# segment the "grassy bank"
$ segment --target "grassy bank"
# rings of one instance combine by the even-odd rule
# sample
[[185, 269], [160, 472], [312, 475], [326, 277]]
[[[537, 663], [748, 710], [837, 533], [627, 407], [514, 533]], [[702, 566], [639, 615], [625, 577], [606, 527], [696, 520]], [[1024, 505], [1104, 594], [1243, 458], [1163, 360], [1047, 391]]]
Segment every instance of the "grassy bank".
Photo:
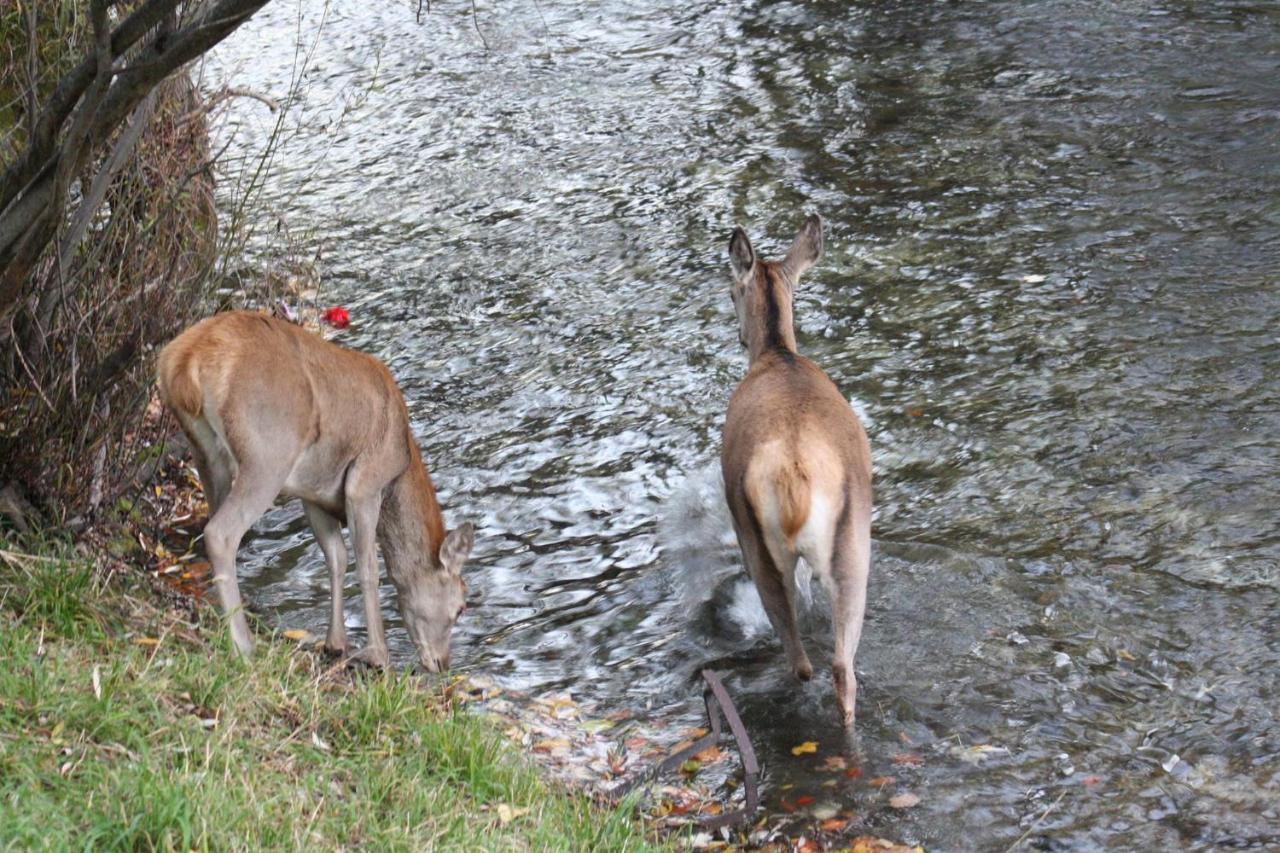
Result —
[[169, 849], [345, 847], [461, 849], [644, 849], [644, 828], [622, 812], [603, 810], [584, 799], [549, 787], [484, 720], [452, 710], [409, 678], [382, 675], [356, 679], [286, 642], [263, 642], [249, 664], [234, 660], [213, 615], [184, 613], [164, 606], [139, 577], [104, 580], [92, 566], [58, 546], [45, 546], [38, 557], [0, 550], [0, 847]]

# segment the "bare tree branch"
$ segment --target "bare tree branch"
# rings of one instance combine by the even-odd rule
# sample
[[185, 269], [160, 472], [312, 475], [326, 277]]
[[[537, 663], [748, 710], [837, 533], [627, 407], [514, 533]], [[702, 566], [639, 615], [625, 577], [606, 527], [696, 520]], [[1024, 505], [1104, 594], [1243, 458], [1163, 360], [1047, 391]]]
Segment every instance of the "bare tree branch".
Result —
[[[171, 33], [164, 23], [175, 20], [178, 0], [149, 0], [112, 33], [106, 29], [106, 9], [113, 0], [93, 0], [95, 51], [63, 79], [46, 108], [24, 155], [15, 166], [17, 179], [27, 178], [25, 187], [15, 189], [8, 173], [0, 193], [0, 320], [12, 312], [22, 282], [55, 233], [72, 174], [76, 174], [96, 147], [106, 141], [146, 96], [169, 75], [225, 38], [267, 2], [263, 0], [221, 0], [203, 5], [191, 23]], [[114, 58], [152, 30], [156, 30], [133, 63], [113, 70]], [[81, 92], [69, 130], [60, 134], [61, 126], [73, 112], [68, 99]], [[52, 143], [61, 134], [62, 143]]]
[[101, 205], [112, 182], [123, 166], [127, 163], [150, 120], [158, 100], [158, 90], [152, 90], [130, 116], [129, 123], [116, 141], [102, 166], [94, 177], [90, 186], [83, 196], [75, 215], [60, 244], [58, 256], [60, 265], [65, 268], [70, 264], [72, 254], [80, 244], [97, 209]]
[[[41, 170], [46, 159], [52, 154], [59, 131], [86, 90], [94, 80], [98, 67], [96, 53], [85, 58], [77, 67], [62, 78], [37, 119], [32, 112], [34, 127], [25, 155], [19, 158], [7, 169], [0, 183], [0, 210], [9, 205], [17, 194], [24, 189]], [[112, 61], [121, 56], [177, 8], [182, 0], [148, 0], [123, 21], [111, 35], [110, 50]]]

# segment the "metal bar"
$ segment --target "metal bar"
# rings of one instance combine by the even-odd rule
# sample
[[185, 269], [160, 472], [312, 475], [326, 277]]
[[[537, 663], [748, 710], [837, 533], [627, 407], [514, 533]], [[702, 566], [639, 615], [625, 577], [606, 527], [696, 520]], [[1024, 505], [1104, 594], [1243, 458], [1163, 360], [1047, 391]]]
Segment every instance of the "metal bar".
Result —
[[687, 747], [666, 758], [651, 770], [620, 786], [610, 793], [615, 798], [620, 799], [639, 786], [653, 782], [661, 775], [676, 769], [694, 755], [716, 744], [722, 736], [722, 719], [727, 722], [736, 743], [743, 764], [744, 774], [745, 803], [743, 809], [703, 818], [697, 823], [701, 828], [711, 830], [747, 822], [759, 808], [758, 782], [759, 764], [744, 724], [720, 678], [714, 671], [707, 669], [700, 673], [707, 684], [703, 696], [710, 728], [710, 732]]

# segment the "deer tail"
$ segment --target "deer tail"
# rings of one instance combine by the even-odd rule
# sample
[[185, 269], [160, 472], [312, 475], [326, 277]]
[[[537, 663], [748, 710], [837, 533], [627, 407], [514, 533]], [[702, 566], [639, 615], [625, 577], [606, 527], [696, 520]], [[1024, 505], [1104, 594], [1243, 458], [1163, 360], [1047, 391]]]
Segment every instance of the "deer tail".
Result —
[[794, 464], [788, 466], [778, 474], [775, 484], [775, 494], [778, 504], [780, 526], [788, 546], [794, 548], [796, 537], [807, 521], [810, 513], [811, 487], [807, 474], [799, 465]]
[[157, 371], [161, 400], [182, 419], [191, 420], [200, 415], [203, 407], [203, 396], [196, 372], [196, 366], [191, 347], [180, 337], [164, 347], [159, 356]]

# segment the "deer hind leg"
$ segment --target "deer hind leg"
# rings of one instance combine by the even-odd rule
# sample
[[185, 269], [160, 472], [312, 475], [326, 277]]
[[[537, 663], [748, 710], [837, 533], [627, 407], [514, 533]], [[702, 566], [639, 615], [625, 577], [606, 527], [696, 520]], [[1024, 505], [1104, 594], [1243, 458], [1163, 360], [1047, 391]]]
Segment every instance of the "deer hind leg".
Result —
[[814, 670], [805, 651], [798, 632], [795, 609], [794, 567], [795, 555], [789, 555], [790, 564], [785, 574], [774, 560], [767, 547], [758, 523], [752, 516], [745, 525], [735, 521], [735, 528], [748, 573], [754, 582], [767, 615], [781, 640], [792, 672], [801, 680], [809, 680]]
[[209, 519], [215, 514], [230, 493], [234, 472], [234, 462], [222, 441], [208, 422], [201, 417], [181, 425], [192, 446], [192, 454], [209, 509]]
[[835, 638], [833, 661], [833, 680], [844, 726], [851, 729], [854, 723], [857, 683], [854, 668], [854, 659], [858, 648], [865, 612], [870, 556], [870, 513], [851, 508], [843, 539], [836, 546], [828, 590], [832, 601]]
[[258, 518], [269, 509], [285, 483], [289, 464], [278, 461], [258, 466], [242, 465], [226, 497], [205, 527], [204, 538], [213, 568], [215, 584], [225, 613], [229, 619], [233, 643], [242, 656], [248, 657], [254, 647], [243, 608], [236, 575], [235, 562], [237, 550], [244, 535]]
[[343, 591], [348, 563], [347, 550], [343, 541], [340, 522], [320, 506], [309, 501], [303, 501], [309, 523], [326, 560], [331, 582], [331, 615], [324, 649], [334, 655], [345, 655], [348, 650], [347, 635], [343, 602]]

